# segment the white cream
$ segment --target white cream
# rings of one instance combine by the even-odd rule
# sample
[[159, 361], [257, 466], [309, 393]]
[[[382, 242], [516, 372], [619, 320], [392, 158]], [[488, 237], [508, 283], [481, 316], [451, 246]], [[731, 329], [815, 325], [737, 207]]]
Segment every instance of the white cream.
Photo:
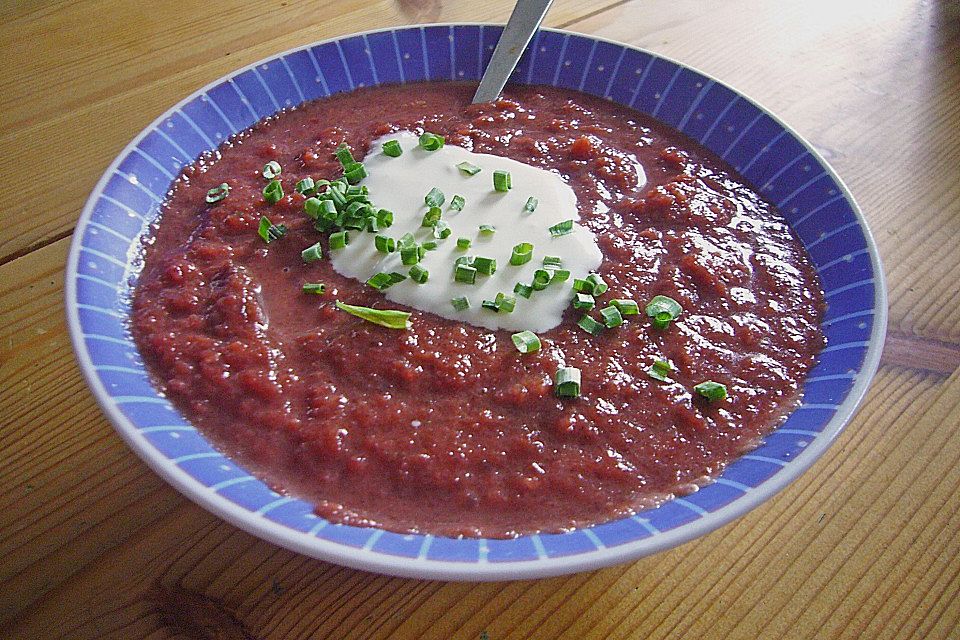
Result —
[[[380, 233], [397, 239], [409, 231], [420, 243], [434, 239], [432, 229], [420, 226], [427, 209], [423, 198], [434, 186], [444, 192], [443, 216], [453, 233], [425, 256], [420, 264], [429, 271], [429, 280], [421, 285], [408, 278], [384, 291], [387, 298], [422, 311], [492, 329], [546, 331], [558, 325], [571, 300], [571, 281], [597, 269], [603, 259], [594, 234], [580, 224], [575, 193], [560, 177], [552, 172], [503, 157], [474, 153], [449, 144], [432, 153], [419, 148], [417, 135], [404, 131], [375, 141], [363, 162], [369, 176], [363, 182], [369, 189], [371, 202], [394, 213], [394, 225]], [[407, 275], [411, 267], [402, 265], [399, 253], [384, 254], [375, 250], [373, 233], [351, 231], [351, 242], [346, 248], [330, 252], [334, 270], [363, 282], [378, 272], [398, 272]], [[513, 313], [497, 312], [480, 307], [483, 300], [493, 300], [499, 291], [512, 296], [516, 282], [530, 284], [545, 255], [562, 257], [562, 268], [571, 271], [571, 279], [532, 293], [530, 300], [519, 296]], [[489, 257], [497, 260], [497, 270], [491, 277], [479, 274], [474, 285], [454, 281], [454, 261], [464, 255]], [[511, 266], [510, 259], [513, 247], [522, 241], [534, 244], [533, 259], [525, 265]], [[494, 191], [492, 175], [496, 169], [511, 172], [512, 190], [504, 193]], [[573, 233], [553, 238], [547, 229], [557, 222], [575, 220]], [[404, 151], [399, 158], [385, 156], [381, 150], [382, 141], [396, 138]], [[456, 164], [466, 161], [483, 169], [472, 177], [458, 170]], [[471, 308], [458, 313], [451, 304], [452, 298], [467, 296]], [[458, 212], [448, 207], [454, 194], [465, 197], [464, 211]], [[534, 213], [525, 212], [524, 205], [531, 195], [540, 201]], [[457, 237], [470, 238], [472, 245], [466, 252], [457, 248]], [[494, 235], [480, 235], [478, 226], [486, 224], [496, 227]]]

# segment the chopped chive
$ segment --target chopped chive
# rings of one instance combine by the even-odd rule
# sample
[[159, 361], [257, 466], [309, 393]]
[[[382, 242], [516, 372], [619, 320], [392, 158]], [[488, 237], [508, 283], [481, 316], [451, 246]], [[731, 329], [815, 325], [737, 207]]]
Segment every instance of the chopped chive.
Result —
[[554, 382], [556, 396], [564, 398], [572, 398], [579, 397], [581, 393], [581, 373], [579, 369], [575, 367], [562, 367], [556, 371]]
[[264, 165], [262, 172], [263, 177], [268, 180], [272, 180], [282, 173], [282, 168], [280, 164], [275, 161], [270, 161]]
[[398, 241], [398, 247], [408, 246], [416, 244], [415, 238], [412, 233], [407, 232], [402, 235]]
[[212, 204], [223, 200], [228, 196], [230, 189], [229, 183], [222, 183], [208, 191], [205, 198], [207, 203]]
[[496, 227], [492, 225], [484, 224], [479, 225], [479, 233], [482, 235], [493, 235], [496, 231]]
[[592, 287], [592, 293], [595, 297], [601, 295], [608, 290], [608, 286], [599, 274], [591, 273], [585, 279]]
[[462, 211], [465, 205], [465, 200], [463, 196], [459, 195], [454, 195], [450, 201], [449, 208], [456, 211]]
[[537, 291], [544, 290], [550, 283], [553, 275], [547, 270], [539, 269], [534, 272], [533, 280], [531, 284], [532, 289]]
[[374, 239], [375, 248], [382, 253], [391, 253], [396, 251], [396, 241], [390, 237], [382, 235], [377, 235]]
[[297, 182], [295, 186], [295, 191], [303, 195], [307, 195], [314, 192], [316, 187], [314, 180], [309, 176]]
[[401, 263], [406, 266], [411, 266], [416, 264], [421, 260], [420, 251], [420, 246], [416, 244], [406, 245], [400, 247]]
[[434, 151], [439, 149], [444, 146], [445, 139], [441, 136], [428, 132], [424, 132], [419, 138], [419, 146], [427, 151]]
[[469, 308], [470, 304], [468, 298], [464, 296], [461, 296], [454, 298], [450, 301], [455, 311], [463, 311]]
[[262, 194], [264, 198], [268, 203], [273, 204], [279, 201], [283, 198], [284, 194], [281, 183], [277, 180], [272, 180], [262, 189]]
[[650, 377], [660, 381], [666, 382], [669, 381], [669, 374], [672, 370], [672, 366], [669, 361], [657, 359], [654, 362], [652, 366], [647, 369], [647, 373]]
[[402, 274], [394, 272], [389, 273], [383, 272], [379, 272], [367, 280], [366, 284], [379, 291], [383, 291], [393, 285], [406, 279], [406, 277]]
[[391, 157], [399, 157], [403, 152], [398, 141], [396, 140], [390, 140], [383, 143], [382, 148], [384, 155]]
[[302, 287], [303, 293], [322, 295], [326, 289], [326, 285], [321, 283], [305, 283]]
[[534, 247], [531, 243], [524, 242], [518, 244], [513, 247], [511, 257], [509, 263], [514, 266], [519, 266], [531, 261]]
[[558, 269], [554, 271], [550, 280], [550, 284], [558, 282], [564, 282], [568, 280], [570, 276], [570, 270]]
[[471, 239], [463, 237], [459, 237], [457, 240], [457, 248], [461, 250], [466, 250], [470, 248], [471, 244]]
[[497, 305], [499, 310], [509, 313], [514, 311], [516, 303], [516, 297], [514, 296], [498, 292], [495, 298], [495, 302]]
[[377, 210], [376, 215], [377, 224], [381, 229], [386, 228], [392, 226], [393, 222], [394, 215], [392, 211], [381, 208]]
[[355, 316], [376, 324], [389, 328], [398, 329], [408, 329], [412, 326], [409, 320], [410, 313], [397, 310], [384, 310], [347, 304], [337, 300], [335, 304], [337, 308], [342, 310]]
[[538, 199], [531, 196], [527, 200], [523, 207], [524, 211], [528, 213], [532, 213], [537, 208], [538, 204]]
[[510, 190], [512, 186], [511, 176], [509, 172], [501, 170], [497, 170], [493, 172], [493, 183], [495, 191], [500, 192], [506, 192]]
[[589, 310], [595, 307], [595, 300], [592, 295], [583, 293], [578, 293], [574, 295], [573, 303], [573, 307], [582, 310]]
[[424, 242], [423, 241], [422, 246], [424, 250], [429, 251], [434, 250], [438, 248], [439, 244], [436, 240], [428, 240]]
[[548, 268], [559, 269], [562, 265], [562, 261], [560, 257], [556, 256], [544, 256], [543, 261], [543, 267]]
[[258, 234], [267, 244], [282, 237], [286, 232], [288, 228], [284, 225], [274, 225], [266, 216], [262, 216], [258, 228]]
[[541, 342], [538, 336], [533, 331], [525, 330], [520, 332], [512, 334], [511, 338], [517, 350], [523, 354], [532, 353], [540, 350], [541, 346]]
[[573, 219], [560, 222], [548, 228], [548, 230], [552, 237], [560, 237], [572, 233], [573, 229]]
[[727, 390], [725, 385], [709, 380], [698, 384], [693, 387], [694, 391], [712, 402], [722, 400], [727, 397]]
[[481, 171], [481, 168], [467, 161], [462, 161], [464, 162], [457, 163], [456, 167], [462, 172], [466, 174], [471, 176], [475, 175]]
[[328, 242], [329, 248], [331, 250], [335, 250], [342, 249], [349, 244], [350, 238], [349, 231], [344, 230], [330, 234]]
[[319, 242], [303, 250], [301, 254], [304, 263], [310, 263], [322, 259], [322, 250]]
[[439, 207], [433, 206], [424, 214], [421, 225], [423, 227], [432, 227], [442, 218], [442, 211]]
[[614, 299], [609, 302], [618, 309], [623, 316], [634, 315], [639, 314], [639, 307], [636, 301], [629, 299]]
[[346, 143], [341, 143], [334, 153], [337, 158], [345, 170], [348, 165], [356, 164], [356, 162], [349, 147]]
[[519, 282], [514, 285], [514, 293], [528, 299], [530, 298], [533, 291], [532, 287]]
[[496, 272], [497, 266], [496, 260], [494, 259], [483, 257], [477, 257], [473, 259], [472, 265], [477, 271], [486, 275], [492, 275]]
[[424, 199], [425, 204], [430, 207], [439, 207], [445, 202], [445, 196], [443, 192], [434, 186], [426, 195]]
[[481, 307], [484, 308], [489, 309], [495, 312], [499, 313], [500, 309], [499, 305], [495, 301], [489, 300], [483, 300], [481, 303]]
[[350, 185], [355, 185], [367, 176], [365, 168], [361, 163], [354, 163], [344, 166], [344, 176]]
[[429, 275], [429, 271], [417, 263], [410, 268], [409, 273], [411, 279], [420, 284], [427, 282]]
[[682, 314], [682, 308], [678, 302], [669, 297], [661, 295], [657, 295], [649, 302], [645, 308], [645, 313], [654, 320], [651, 321], [656, 329], [665, 329], [671, 322]]
[[623, 318], [618, 308], [612, 305], [610, 305], [600, 310], [600, 314], [607, 328], [613, 328], [619, 326], [623, 323]]
[[426, 255], [427, 250], [425, 246], [421, 244], [417, 246], [417, 253], [419, 260], [423, 260]]
[[603, 323], [599, 322], [592, 317], [585, 314], [577, 323], [582, 329], [594, 336], [598, 335], [603, 331], [605, 327]]
[[468, 284], [474, 284], [476, 280], [477, 269], [467, 264], [458, 264], [455, 268], [455, 281]]
[[441, 219], [437, 221], [433, 228], [433, 234], [435, 238], [440, 239], [446, 239], [451, 235], [452, 231], [448, 223]]

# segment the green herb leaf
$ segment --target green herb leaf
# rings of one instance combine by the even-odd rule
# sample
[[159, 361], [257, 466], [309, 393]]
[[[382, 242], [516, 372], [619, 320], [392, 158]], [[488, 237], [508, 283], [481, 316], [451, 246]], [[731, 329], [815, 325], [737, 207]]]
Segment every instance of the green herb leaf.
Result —
[[420, 147], [427, 151], [434, 151], [443, 147], [445, 141], [444, 137], [432, 133], [426, 132], [419, 137], [419, 143]]
[[519, 266], [527, 263], [531, 261], [534, 247], [531, 243], [524, 242], [518, 244], [513, 247], [511, 257], [509, 263], [514, 266]]
[[552, 237], [560, 237], [572, 233], [573, 229], [573, 219], [560, 222], [548, 228], [548, 230]]
[[324, 294], [326, 289], [326, 285], [321, 283], [306, 283], [301, 287], [304, 293], [320, 295]]
[[265, 216], [262, 216], [259, 223], [258, 234], [263, 240], [267, 244], [282, 237], [286, 232], [288, 228], [284, 225], [273, 225], [269, 219]]
[[270, 161], [264, 165], [262, 172], [263, 177], [268, 180], [272, 180], [278, 176], [282, 173], [282, 168], [280, 164], [275, 161]]
[[452, 210], [458, 211], [462, 211], [465, 205], [465, 200], [463, 196], [459, 195], [454, 195], [451, 200], [449, 207]]
[[652, 318], [654, 327], [658, 329], [663, 329], [667, 327], [669, 323], [681, 315], [683, 309], [678, 302], [668, 296], [657, 295], [649, 302], [645, 308], [645, 313]]
[[512, 186], [511, 174], [509, 172], [501, 170], [495, 170], [493, 174], [493, 183], [495, 191], [500, 192], [506, 192], [510, 190]]
[[303, 250], [301, 254], [304, 263], [310, 263], [322, 259], [322, 249], [320, 243], [318, 242]]
[[694, 391], [712, 402], [720, 401], [727, 397], [727, 390], [725, 385], [709, 380], [696, 385], [693, 387]]
[[440, 189], [433, 187], [424, 198], [425, 204], [429, 207], [439, 207], [445, 202], [445, 195]]
[[399, 157], [403, 152], [401, 146], [397, 140], [390, 140], [383, 143], [382, 148], [384, 155], [391, 157]]
[[603, 323], [599, 322], [592, 317], [586, 314], [577, 322], [578, 326], [591, 335], [596, 336], [603, 332], [605, 327]]
[[409, 273], [411, 279], [420, 284], [427, 282], [429, 275], [429, 271], [417, 263], [410, 268]]
[[654, 362], [652, 366], [647, 369], [647, 373], [650, 377], [660, 381], [667, 382], [669, 381], [669, 374], [672, 370], [672, 366], [669, 361], [657, 359]]
[[617, 307], [620, 312], [623, 316], [634, 315], [639, 314], [639, 307], [636, 301], [629, 299], [616, 299], [609, 301], [613, 306]]
[[528, 213], [532, 213], [537, 208], [538, 204], [538, 199], [531, 196], [527, 200], [523, 207], [524, 211]]
[[273, 204], [280, 201], [283, 198], [284, 194], [282, 186], [279, 180], [272, 180], [262, 189], [262, 194], [266, 202]]
[[309, 176], [302, 179], [296, 183], [295, 187], [295, 191], [303, 195], [307, 195], [314, 192], [316, 187], [314, 180]]
[[619, 326], [623, 323], [623, 318], [618, 308], [612, 305], [610, 305], [600, 310], [600, 314], [607, 328], [613, 328]]
[[208, 191], [205, 198], [207, 203], [212, 204], [224, 200], [228, 195], [231, 187], [226, 183], [222, 183]]
[[409, 320], [410, 313], [397, 310], [384, 310], [347, 304], [337, 300], [335, 304], [337, 308], [358, 317], [375, 324], [394, 329], [408, 329], [412, 326]]
[[575, 398], [580, 396], [581, 392], [581, 373], [579, 369], [575, 367], [562, 367], [556, 372], [554, 380], [555, 392], [558, 397], [565, 398]]
[[481, 168], [467, 161], [462, 161], [464, 162], [457, 163], [456, 167], [462, 172], [470, 176], [475, 175], [481, 171]]
[[538, 336], [529, 330], [525, 330], [520, 332], [512, 334], [511, 338], [517, 350], [522, 354], [532, 353], [540, 350], [541, 346], [541, 342]]
[[468, 309], [470, 306], [469, 300], [464, 296], [462, 296], [451, 299], [451, 303], [454, 309], [459, 312]]

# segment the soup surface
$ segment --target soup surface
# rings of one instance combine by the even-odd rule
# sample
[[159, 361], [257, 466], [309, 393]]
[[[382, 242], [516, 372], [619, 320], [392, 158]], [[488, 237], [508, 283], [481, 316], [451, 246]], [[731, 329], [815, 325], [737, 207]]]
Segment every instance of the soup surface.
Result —
[[[800, 385], [824, 344], [819, 325], [824, 303], [817, 277], [801, 245], [780, 215], [717, 157], [677, 132], [633, 111], [583, 94], [544, 87], [510, 87], [495, 104], [469, 105], [473, 85], [444, 83], [368, 88], [303, 105], [259, 123], [185, 169], [170, 191], [159, 223], [146, 241], [143, 269], [134, 294], [131, 330], [159, 387], [217, 447], [282, 491], [313, 501], [318, 514], [335, 522], [433, 534], [501, 537], [602, 523], [697, 489], [772, 430], [798, 402]], [[593, 335], [577, 325], [585, 311], [568, 306], [559, 325], [538, 335], [543, 345], [536, 353], [518, 353], [507, 330], [494, 330], [410, 308], [386, 299], [383, 292], [333, 270], [327, 235], [316, 230], [294, 185], [305, 177], [335, 179], [343, 172], [334, 151], [345, 142], [359, 162], [375, 151], [372, 141], [400, 131], [431, 132], [470, 151], [507, 157], [558, 174], [575, 192], [581, 225], [594, 234], [603, 257], [597, 272], [609, 287], [589, 314], [600, 321], [599, 309], [615, 298], [635, 300], [641, 312]], [[411, 312], [409, 329], [384, 328], [336, 308], [335, 302]], [[679, 302], [683, 313], [660, 329], [643, 309], [658, 294]], [[581, 374], [580, 397], [557, 397], [554, 377], [561, 367], [577, 367]], [[276, 203], [265, 202], [263, 169], [270, 160], [280, 164], [284, 196]], [[725, 385], [726, 398], [710, 400], [693, 389], [706, 380]], [[287, 233], [267, 243], [257, 234], [262, 215]], [[208, 204], [207, 192], [224, 182], [231, 186], [227, 198]], [[323, 258], [306, 264], [300, 252], [319, 240]], [[455, 275], [434, 270], [424, 286], [442, 286]], [[664, 381], [649, 374], [658, 359], [672, 365]], [[378, 206], [390, 209], [390, 193], [369, 193]], [[306, 283], [324, 283], [322, 295], [303, 293]], [[562, 286], [572, 297], [573, 274]], [[512, 314], [524, 313], [522, 296]]]

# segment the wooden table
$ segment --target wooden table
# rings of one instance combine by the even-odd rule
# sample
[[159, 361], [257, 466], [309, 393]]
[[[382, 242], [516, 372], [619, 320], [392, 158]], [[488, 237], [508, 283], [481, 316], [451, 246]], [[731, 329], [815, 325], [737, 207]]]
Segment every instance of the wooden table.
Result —
[[699, 540], [631, 564], [556, 579], [488, 584], [425, 582], [383, 577], [312, 560], [258, 540], [198, 508], [161, 481], [124, 445], [96, 406], [75, 365], [62, 316], [63, 267], [72, 230], [85, 198], [106, 166], [130, 138], [178, 99], [228, 71], [289, 47], [357, 30], [426, 21], [506, 21], [511, 1], [459, 2], [428, 0], [309, 2], [81, 2], [25, 0], [0, 6], [0, 175], [0, 487], [0, 635], [15, 638], [481, 638], [957, 638], [960, 633], [960, 372], [960, 5], [950, 0], [811, 0], [806, 2], [667, 0], [558, 0], [546, 23], [645, 47], [708, 71], [760, 101], [809, 138], [833, 164], [859, 201], [877, 238], [889, 283], [891, 323], [884, 361], [863, 408], [832, 449], [799, 481], [747, 516]]

